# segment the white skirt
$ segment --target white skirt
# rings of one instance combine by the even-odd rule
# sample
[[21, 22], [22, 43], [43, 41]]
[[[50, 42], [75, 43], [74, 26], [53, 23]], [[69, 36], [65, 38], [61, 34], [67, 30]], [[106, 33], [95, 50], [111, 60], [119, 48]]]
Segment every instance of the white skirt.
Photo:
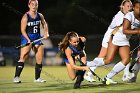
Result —
[[102, 46], [106, 48], [108, 47], [108, 43], [111, 36], [111, 34], [114, 29], [108, 28], [108, 29], [104, 35], [102, 42]]
[[130, 42], [129, 44], [130, 35], [128, 38], [125, 34], [123, 34], [122, 30], [122, 26], [119, 30], [119, 31], [116, 32], [112, 39], [112, 43], [115, 45], [120, 46], [130, 46]]

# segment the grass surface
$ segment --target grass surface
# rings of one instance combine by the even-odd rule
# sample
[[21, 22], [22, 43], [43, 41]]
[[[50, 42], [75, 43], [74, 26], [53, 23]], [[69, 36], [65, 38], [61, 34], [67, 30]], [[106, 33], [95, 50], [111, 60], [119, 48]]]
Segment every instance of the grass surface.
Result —
[[[83, 81], [82, 84], [81, 89], [73, 89], [73, 85], [75, 81], [71, 81], [68, 76], [67, 74], [66, 67], [64, 66], [44, 66], [42, 72], [41, 76], [42, 78], [47, 80], [47, 82], [45, 83], [35, 83], [33, 82], [34, 78], [34, 66], [30, 66], [26, 65], [25, 66], [21, 75], [21, 77], [22, 83], [18, 84], [15, 84], [12, 82], [15, 71], [15, 67], [9, 66], [4, 67], [0, 67], [0, 93], [39, 93], [140, 93], [140, 75], [139, 75], [136, 83], [126, 83], [121, 80], [123, 72], [120, 73], [113, 78], [113, 80], [118, 81], [119, 83], [115, 85], [110, 85], [106, 86], [97, 80], [98, 81], [94, 83], [86, 82], [88, 81]], [[106, 67], [108, 68], [102, 67], [101, 67], [97, 69], [96, 72], [99, 76], [104, 77], [111, 69], [111, 67]]]

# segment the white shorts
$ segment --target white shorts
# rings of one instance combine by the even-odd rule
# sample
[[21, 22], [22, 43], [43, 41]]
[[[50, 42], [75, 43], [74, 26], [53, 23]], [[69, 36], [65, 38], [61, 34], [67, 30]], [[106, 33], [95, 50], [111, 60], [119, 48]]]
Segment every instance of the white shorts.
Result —
[[118, 30], [120, 31], [117, 31], [113, 37], [112, 42], [114, 45], [121, 46], [130, 46], [129, 39], [126, 35], [122, 33], [122, 27]]
[[111, 34], [114, 29], [108, 28], [105, 34], [104, 35], [102, 42], [102, 46], [106, 48], [108, 47], [108, 43], [111, 36]]

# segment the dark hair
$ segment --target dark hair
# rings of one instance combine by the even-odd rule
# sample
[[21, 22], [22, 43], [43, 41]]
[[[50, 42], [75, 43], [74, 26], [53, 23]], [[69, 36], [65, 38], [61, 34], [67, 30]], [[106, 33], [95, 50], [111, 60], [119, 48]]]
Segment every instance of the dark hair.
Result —
[[135, 0], [133, 3], [133, 7], [138, 3], [140, 3], [140, 0]]
[[59, 51], [60, 49], [63, 53], [64, 52], [66, 48], [67, 48], [69, 44], [69, 40], [74, 37], [78, 37], [78, 34], [76, 32], [72, 31], [73, 32], [68, 32], [63, 39], [58, 45], [59, 47]]

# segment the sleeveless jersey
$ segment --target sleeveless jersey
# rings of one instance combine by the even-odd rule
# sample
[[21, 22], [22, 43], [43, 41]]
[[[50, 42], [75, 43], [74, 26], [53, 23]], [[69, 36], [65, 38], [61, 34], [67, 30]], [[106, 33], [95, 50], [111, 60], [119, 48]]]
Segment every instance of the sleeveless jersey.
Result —
[[41, 18], [38, 12], [36, 18], [32, 18], [28, 12], [27, 11], [27, 16], [28, 22], [27, 20], [27, 25], [26, 29], [27, 33], [33, 33], [31, 34], [40, 33], [40, 28]]
[[[79, 37], [79, 43], [77, 47], [76, 48], [71, 45], [67, 46], [72, 50], [72, 54], [71, 55], [75, 61], [74, 56], [75, 58], [75, 56], [80, 54], [83, 53], [85, 47], [85, 43], [83, 42], [82, 41]], [[65, 54], [66, 53], [63, 54], [64, 62], [69, 63], [67, 58]]]

